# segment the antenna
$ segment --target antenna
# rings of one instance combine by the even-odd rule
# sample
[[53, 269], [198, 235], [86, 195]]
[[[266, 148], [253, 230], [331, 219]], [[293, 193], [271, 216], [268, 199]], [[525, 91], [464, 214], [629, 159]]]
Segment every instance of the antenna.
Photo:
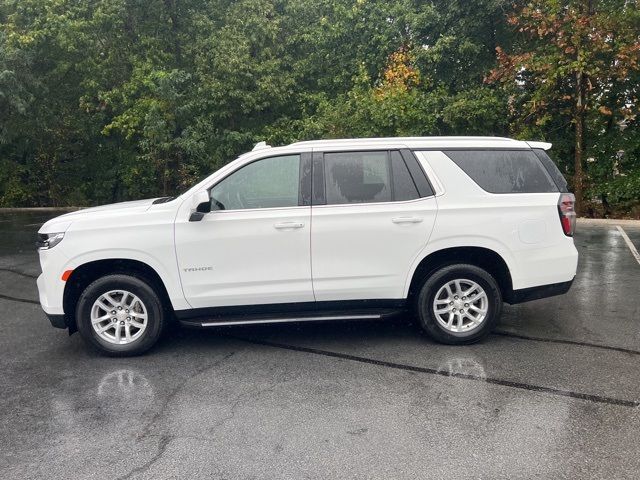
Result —
[[251, 150], [254, 151], [259, 150], [267, 148], [271, 148], [272, 147], [265, 142], [266, 141], [262, 141], [257, 143], [256, 143], [253, 149]]

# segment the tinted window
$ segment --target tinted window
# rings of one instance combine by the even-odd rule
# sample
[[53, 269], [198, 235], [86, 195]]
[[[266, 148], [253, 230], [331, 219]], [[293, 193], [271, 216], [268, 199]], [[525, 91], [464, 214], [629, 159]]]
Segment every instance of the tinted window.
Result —
[[406, 165], [402, 157], [398, 151], [393, 151], [391, 154], [391, 161], [393, 185], [393, 197], [395, 201], [411, 200], [419, 198], [419, 193]]
[[328, 153], [324, 155], [324, 161], [326, 200], [326, 204], [337, 204], [383, 202], [391, 201], [391, 184], [390, 180], [391, 174], [387, 151], [381, 152], [362, 152]]
[[445, 151], [444, 153], [450, 158], [483, 189], [492, 193], [533, 193], [558, 192], [557, 187], [534, 153], [530, 150], [514, 151], [495, 150], [497, 151], [464, 150], [466, 151]]
[[299, 200], [299, 183], [300, 155], [294, 155], [284, 156], [267, 158], [248, 164], [230, 175], [212, 188], [210, 194], [212, 201], [212, 210], [231, 210], [298, 206]]
[[548, 173], [554, 181], [556, 185], [561, 192], [568, 192], [568, 185], [566, 180], [558, 168], [553, 161], [544, 150], [540, 149], [533, 149], [534, 152], [541, 162], [546, 169]]

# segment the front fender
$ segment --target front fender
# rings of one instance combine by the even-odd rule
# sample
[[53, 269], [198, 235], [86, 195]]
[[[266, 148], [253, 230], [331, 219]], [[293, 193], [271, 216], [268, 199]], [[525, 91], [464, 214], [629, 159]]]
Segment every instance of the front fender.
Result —
[[121, 248], [113, 248], [108, 250], [100, 249], [92, 250], [73, 257], [68, 260], [62, 270], [74, 270], [84, 265], [95, 261], [112, 260], [131, 260], [140, 262], [145, 264], [155, 271], [165, 286], [168, 295], [174, 309], [181, 309], [190, 308], [184, 297], [181, 286], [177, 268], [170, 269], [165, 265], [177, 265], [173, 262], [161, 261], [149, 252], [135, 249]]

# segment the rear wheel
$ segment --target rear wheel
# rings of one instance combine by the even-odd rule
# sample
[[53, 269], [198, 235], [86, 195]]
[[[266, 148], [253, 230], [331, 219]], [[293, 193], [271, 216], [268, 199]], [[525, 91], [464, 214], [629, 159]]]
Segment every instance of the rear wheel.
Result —
[[421, 326], [433, 339], [445, 344], [469, 344], [478, 341], [489, 334], [499, 319], [502, 305], [501, 292], [495, 279], [486, 271], [473, 265], [463, 264], [456, 264], [441, 268], [431, 275], [424, 281], [417, 298], [416, 310]]
[[80, 296], [76, 310], [76, 319], [79, 331], [84, 340], [102, 353], [112, 356], [128, 356], [141, 354], [153, 346], [161, 335], [165, 322], [164, 313], [160, 299], [151, 285], [142, 279], [125, 274], [113, 274], [102, 277], [90, 284]]

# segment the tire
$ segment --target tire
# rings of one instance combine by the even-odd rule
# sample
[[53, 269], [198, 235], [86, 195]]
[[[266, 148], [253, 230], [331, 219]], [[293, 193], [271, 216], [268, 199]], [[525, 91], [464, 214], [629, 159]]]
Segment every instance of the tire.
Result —
[[[426, 278], [418, 293], [415, 306], [420, 325], [432, 339], [445, 344], [469, 344], [477, 342], [488, 335], [494, 328], [500, 316], [502, 305], [502, 295], [496, 280], [486, 271], [476, 266], [467, 264], [453, 264], [441, 268]], [[474, 284], [478, 287], [465, 296], [461, 294], [470, 291]], [[440, 314], [436, 313], [435, 308], [440, 309]], [[434, 303], [437, 295], [438, 303]]]
[[[86, 287], [79, 298], [76, 310], [76, 321], [79, 332], [86, 343], [101, 353], [110, 356], [121, 357], [139, 355], [150, 349], [160, 338], [166, 322], [165, 315], [162, 303], [154, 288], [144, 279], [124, 274], [110, 274], [96, 280]], [[99, 305], [110, 308], [105, 309]]]

